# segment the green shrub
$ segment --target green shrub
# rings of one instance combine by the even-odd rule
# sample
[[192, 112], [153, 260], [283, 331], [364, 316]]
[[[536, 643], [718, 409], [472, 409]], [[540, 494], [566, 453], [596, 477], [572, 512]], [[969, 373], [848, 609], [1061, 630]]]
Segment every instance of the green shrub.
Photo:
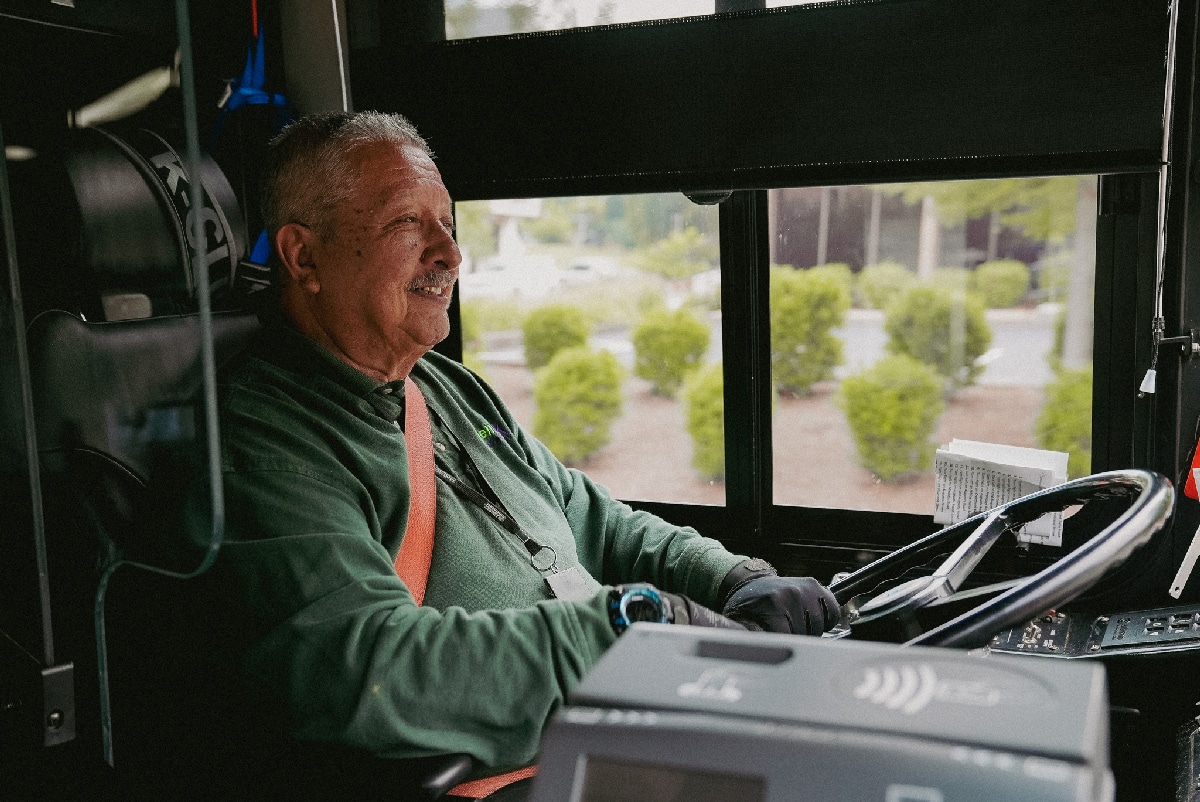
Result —
[[864, 267], [858, 276], [857, 287], [860, 303], [865, 307], [883, 309], [904, 290], [917, 283], [917, 276], [905, 266], [895, 262], [886, 261]]
[[1065, 306], [1057, 312], [1053, 325], [1053, 340], [1051, 348], [1045, 357], [1050, 369], [1056, 373], [1061, 369], [1065, 344], [1066, 322], [1066, 310]]
[[843, 287], [847, 298], [852, 299], [855, 279], [854, 274], [850, 266], [845, 263], [827, 263], [809, 268], [809, 274], [828, 276], [838, 281]]
[[611, 425], [621, 415], [623, 370], [615, 357], [607, 351], [593, 351], [585, 346], [576, 346], [558, 352], [543, 369], [536, 373], [533, 392], [536, 408], [532, 423], [533, 432], [560, 460], [569, 465], [577, 465], [609, 442]]
[[460, 308], [460, 315], [462, 338], [462, 360], [463, 364], [478, 374], [483, 374], [485, 366], [479, 354], [483, 347], [483, 339], [479, 311], [477, 307], [463, 303]]
[[1045, 389], [1046, 401], [1035, 422], [1035, 437], [1040, 448], [1069, 453], [1068, 471], [1071, 479], [1090, 473], [1092, 445], [1091, 438], [1093, 371], [1089, 368], [1063, 370]]
[[935, 448], [929, 441], [944, 407], [941, 378], [931, 367], [908, 356], [898, 355], [884, 358], [865, 371], [843, 379], [834, 400], [845, 413], [853, 436], [861, 465], [886, 482], [906, 472], [930, 469]]
[[1005, 308], [1014, 306], [1021, 301], [1030, 288], [1030, 270], [1024, 263], [1016, 260], [996, 260], [980, 264], [975, 270], [973, 277], [973, 289], [980, 294], [988, 308]]
[[684, 391], [685, 417], [686, 427], [693, 444], [691, 464], [705, 480], [723, 480], [725, 473], [724, 409], [723, 404], [723, 367], [720, 363], [704, 367], [696, 372], [688, 379]]
[[1053, 302], [1065, 300], [1068, 294], [1072, 263], [1071, 253], [1062, 253], [1042, 260], [1037, 276], [1038, 296], [1040, 300]]
[[467, 318], [471, 317], [472, 337], [490, 332], [515, 330], [520, 328], [524, 318], [524, 313], [518, 303], [508, 300], [482, 299], [467, 299], [461, 301], [461, 314], [464, 320], [464, 341], [467, 337]]
[[460, 320], [463, 348], [464, 352], [469, 351], [477, 351], [481, 347], [483, 330], [482, 328], [480, 311], [478, 307], [472, 304], [462, 303], [460, 307]]
[[843, 361], [841, 341], [831, 331], [843, 322], [851, 301], [843, 283], [834, 275], [811, 270], [800, 271], [785, 267], [773, 267], [770, 276], [770, 314], [772, 374], [773, 380], [782, 391], [799, 395], [807, 393], [813, 383], [832, 377], [833, 368]]
[[927, 285], [942, 288], [952, 292], [964, 292], [971, 289], [971, 273], [962, 267], [940, 267], [934, 269], [932, 274], [922, 282]]
[[525, 318], [522, 324], [526, 365], [533, 370], [547, 365], [558, 351], [576, 346], [585, 345], [590, 332], [590, 328], [583, 313], [577, 307], [560, 304], [549, 304], [533, 310]]
[[686, 309], [682, 308], [672, 312], [662, 309], [651, 310], [633, 331], [632, 340], [635, 351], [634, 374], [652, 382], [654, 392], [665, 397], [674, 397], [688, 374], [698, 367], [709, 345], [710, 333], [708, 325]]
[[937, 286], [921, 285], [906, 290], [889, 306], [883, 326], [890, 339], [887, 344], [888, 353], [908, 355], [931, 366], [951, 382], [952, 387], [971, 385], [982, 369], [975, 361], [988, 349], [992, 337], [980, 299], [974, 293], [956, 293]]

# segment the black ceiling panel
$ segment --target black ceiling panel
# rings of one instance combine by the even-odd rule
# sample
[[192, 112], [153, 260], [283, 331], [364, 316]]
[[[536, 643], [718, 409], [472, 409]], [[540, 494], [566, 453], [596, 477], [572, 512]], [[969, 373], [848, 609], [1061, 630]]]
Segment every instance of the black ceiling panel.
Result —
[[1167, 23], [1167, 0], [997, 0], [988, 4], [958, 0], [853, 1], [656, 22], [434, 43], [391, 42], [354, 57], [355, 105], [401, 111], [411, 117], [430, 141], [453, 193], [462, 199], [625, 191], [744, 188], [790, 184], [1059, 172], [1107, 172], [1155, 168], [1160, 148]]

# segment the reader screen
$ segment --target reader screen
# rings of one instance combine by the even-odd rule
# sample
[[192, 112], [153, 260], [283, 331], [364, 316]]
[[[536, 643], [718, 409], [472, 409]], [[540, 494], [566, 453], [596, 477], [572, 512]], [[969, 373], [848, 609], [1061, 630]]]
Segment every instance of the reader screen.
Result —
[[701, 771], [688, 768], [622, 760], [609, 757], [588, 756], [583, 771], [582, 794], [576, 797], [581, 802], [763, 802], [765, 786], [763, 778], [753, 776]]

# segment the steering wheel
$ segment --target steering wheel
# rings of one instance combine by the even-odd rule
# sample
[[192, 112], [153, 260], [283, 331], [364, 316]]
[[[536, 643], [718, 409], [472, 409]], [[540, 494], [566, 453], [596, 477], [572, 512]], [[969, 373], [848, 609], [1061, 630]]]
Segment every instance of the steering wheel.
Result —
[[[1024, 497], [962, 521], [889, 554], [829, 586], [846, 613], [850, 637], [862, 637], [864, 631], [900, 627], [906, 644], [969, 648], [982, 647], [998, 632], [1024, 623], [1077, 597], [1122, 563], [1164, 526], [1173, 509], [1174, 492], [1170, 482], [1162, 475], [1145, 470], [1130, 469], [1105, 472], [1074, 480]], [[1013, 531], [1045, 514], [1104, 498], [1132, 498], [1130, 505], [1097, 534], [1038, 573], [1016, 581], [988, 587], [992, 591], [1007, 588], [952, 620], [921, 633], [913, 613], [935, 603], [971, 598], [973, 592], [958, 592], [963, 582], [1003, 532]], [[963, 541], [931, 575], [908, 580], [861, 603], [855, 598], [903, 575], [905, 570], [921, 565], [959, 539]]]

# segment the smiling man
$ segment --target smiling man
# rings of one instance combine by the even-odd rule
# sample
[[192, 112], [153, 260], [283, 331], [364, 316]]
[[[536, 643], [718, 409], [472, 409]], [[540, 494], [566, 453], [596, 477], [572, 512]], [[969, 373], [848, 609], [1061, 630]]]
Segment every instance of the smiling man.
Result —
[[[527, 788], [543, 728], [565, 696], [632, 620], [735, 626], [708, 606], [751, 628], [818, 634], [837, 620], [837, 605], [827, 590], [812, 579], [777, 577], [769, 565], [727, 552], [718, 542], [622, 504], [578, 471], [568, 469], [515, 422], [503, 403], [476, 374], [429, 350], [449, 333], [448, 309], [461, 258], [453, 236], [452, 203], [429, 151], [410, 123], [398, 116], [369, 112], [316, 115], [297, 122], [271, 143], [263, 212], [274, 249], [278, 303], [267, 310], [262, 336], [222, 377], [220, 407], [227, 538], [211, 577], [210, 625], [225, 642], [205, 660], [227, 660], [242, 691], [227, 698], [250, 699], [256, 726], [265, 722], [294, 740], [386, 759], [466, 754], [474, 761], [472, 780], [450, 792], [467, 798], [517, 799]], [[207, 515], [196, 514], [192, 523], [207, 535]]]

